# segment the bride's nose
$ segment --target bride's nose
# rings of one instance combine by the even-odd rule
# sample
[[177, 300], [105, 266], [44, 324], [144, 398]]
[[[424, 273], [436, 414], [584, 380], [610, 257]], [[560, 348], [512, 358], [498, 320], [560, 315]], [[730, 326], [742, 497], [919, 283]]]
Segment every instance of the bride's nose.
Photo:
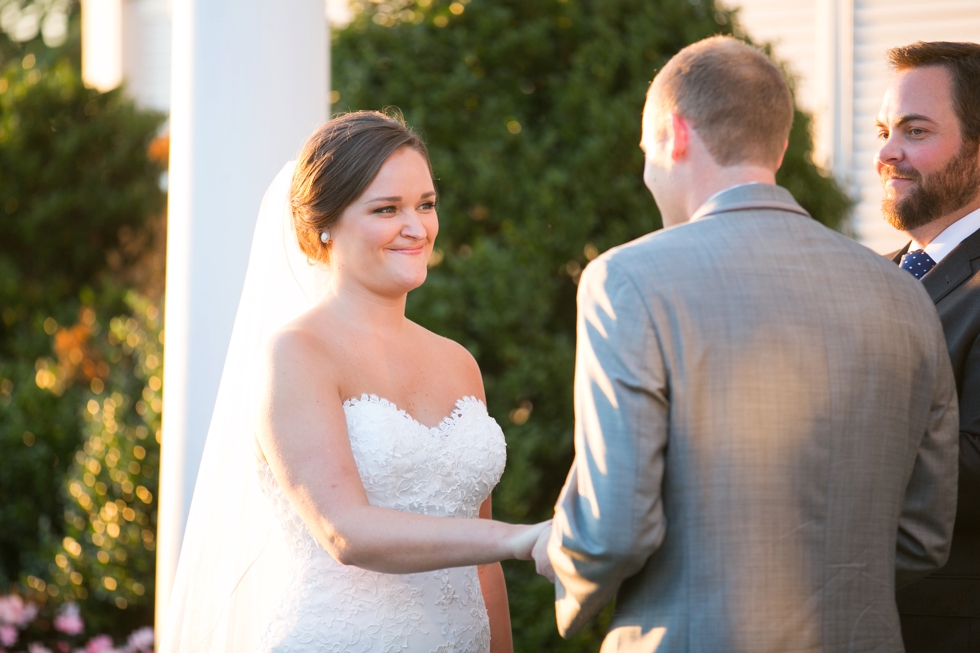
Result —
[[427, 232], [421, 218], [417, 215], [415, 211], [407, 211], [405, 221], [399, 235], [405, 238], [416, 240], [422, 240], [426, 238]]

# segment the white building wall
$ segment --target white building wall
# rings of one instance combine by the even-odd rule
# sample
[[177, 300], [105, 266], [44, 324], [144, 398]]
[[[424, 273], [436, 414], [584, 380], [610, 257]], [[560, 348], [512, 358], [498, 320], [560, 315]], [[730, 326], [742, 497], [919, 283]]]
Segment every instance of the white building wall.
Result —
[[122, 57], [123, 75], [128, 93], [140, 106], [168, 113], [170, 109], [171, 29], [171, 0], [124, 0], [122, 10]]
[[920, 40], [980, 41], [980, 0], [773, 0], [729, 0], [728, 5], [738, 9], [742, 26], [755, 41], [772, 43], [775, 56], [788, 64], [791, 71], [800, 76], [798, 98], [802, 107], [815, 113], [815, 159], [834, 173], [858, 201], [852, 217], [852, 228], [860, 241], [880, 253], [898, 249], [907, 239], [882, 220], [879, 209], [882, 192], [872, 164], [878, 146], [874, 121], [890, 76], [884, 57], [887, 49]]
[[772, 44], [777, 55], [797, 79], [796, 96], [801, 107], [811, 112], [816, 109], [815, 80], [817, 56], [816, 32], [814, 28], [817, 0], [798, 0], [790, 3], [785, 0], [747, 0], [743, 2], [733, 2], [727, 3], [737, 8], [739, 21], [751, 38], [756, 42]]

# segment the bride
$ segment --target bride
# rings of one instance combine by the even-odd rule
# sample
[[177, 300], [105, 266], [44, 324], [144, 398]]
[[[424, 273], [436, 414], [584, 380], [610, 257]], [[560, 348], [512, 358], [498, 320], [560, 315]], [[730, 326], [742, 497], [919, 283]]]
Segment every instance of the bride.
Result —
[[399, 120], [374, 112], [356, 112], [333, 119], [312, 134], [296, 162], [278, 175], [263, 200], [239, 311], [200, 470], [160, 647], [160, 651], [356, 651], [495, 652], [512, 650], [507, 598], [500, 559], [530, 559], [532, 547], [548, 525], [513, 525], [491, 520], [490, 493], [504, 471], [505, 447], [501, 429], [487, 413], [481, 376], [475, 360], [464, 348], [409, 321], [404, 314], [407, 293], [423, 283], [438, 228], [437, 199], [425, 144]]

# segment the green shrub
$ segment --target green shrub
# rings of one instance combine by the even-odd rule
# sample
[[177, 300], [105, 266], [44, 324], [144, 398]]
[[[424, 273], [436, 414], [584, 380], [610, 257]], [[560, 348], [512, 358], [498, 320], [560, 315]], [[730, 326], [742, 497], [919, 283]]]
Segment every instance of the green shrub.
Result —
[[[92, 312], [83, 313], [83, 322], [74, 329], [94, 335], [87, 354], [109, 366], [107, 379], [93, 383], [84, 402], [84, 443], [76, 452], [63, 482], [65, 536], [52, 547], [56, 552], [44, 576], [57, 587], [62, 600], [81, 600], [86, 623], [114, 634], [152, 623], [155, 560], [156, 498], [158, 483], [162, 368], [161, 314], [154, 304], [131, 292], [126, 300], [132, 310], [109, 320], [105, 333]], [[48, 590], [42, 578], [28, 577], [28, 585], [39, 592]]]
[[[78, 71], [63, 60], [44, 70], [36, 64], [26, 71], [23, 62], [16, 61], [8, 65], [0, 79], [0, 216], [0, 255], [16, 278], [15, 297], [3, 296], [5, 309], [25, 302], [29, 307], [55, 307], [76, 297], [83, 286], [100, 281], [103, 274], [131, 262], [142, 250], [135, 241], [148, 216], [157, 215], [165, 207], [159, 185], [161, 166], [147, 157], [147, 149], [163, 118], [159, 115], [138, 110], [119, 90], [103, 93], [83, 87]], [[0, 336], [11, 328], [6, 319], [0, 327]]]
[[[94, 393], [137, 397], [143, 390], [143, 368], [101, 325], [118, 314], [146, 316], [146, 307], [127, 305], [124, 274], [152, 245], [148, 220], [161, 214], [166, 197], [158, 185], [164, 166], [146, 153], [164, 117], [137, 109], [120, 90], [104, 94], [84, 87], [71, 53], [36, 55], [29, 46], [12, 45], [0, 38], [4, 63], [0, 76], [0, 524], [0, 591], [23, 578], [57, 602], [77, 593], [78, 585], [58, 582], [61, 568], [51, 562], [82, 515], [66, 511], [74, 497], [64, 492], [66, 473], [77, 474], [76, 451], [97, 436], [85, 410]], [[137, 537], [130, 555], [132, 581], [144, 585], [147, 599], [137, 598], [132, 585], [121, 583], [115, 594], [90, 582], [91, 593], [118, 613], [115, 599], [121, 596], [131, 605], [144, 606], [152, 593], [152, 554], [142, 554], [142, 540]], [[131, 452], [132, 423], [117, 434], [123, 466]], [[155, 475], [155, 442], [144, 448]], [[88, 576], [102, 582], [94, 567], [79, 566]], [[131, 412], [134, 406], [121, 401], [116, 414]], [[146, 624], [153, 609], [145, 609], [142, 620]], [[126, 499], [108, 492], [104, 500]], [[146, 520], [152, 512], [152, 505], [143, 508]], [[107, 402], [99, 394], [102, 413]]]

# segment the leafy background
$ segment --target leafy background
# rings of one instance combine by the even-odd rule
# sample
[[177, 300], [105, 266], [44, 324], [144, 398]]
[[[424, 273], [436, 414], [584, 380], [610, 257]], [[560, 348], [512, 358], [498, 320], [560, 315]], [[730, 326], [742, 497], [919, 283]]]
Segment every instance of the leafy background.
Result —
[[[736, 16], [706, 0], [354, 0], [353, 22], [333, 34], [333, 111], [397, 107], [428, 143], [440, 193], [440, 236], [428, 282], [409, 297], [409, 316], [429, 328], [463, 343], [481, 363], [491, 412], [504, 428], [509, 446], [507, 470], [494, 496], [495, 517], [516, 523], [548, 519], [572, 458], [571, 388], [576, 284], [583, 267], [601, 251], [661, 227], [656, 206], [643, 185], [638, 121], [647, 85], [659, 67], [684, 45], [713, 34], [739, 34]], [[0, 587], [53, 605], [77, 600], [89, 625], [118, 637], [151, 622], [161, 393], [164, 203], [159, 177], [166, 165], [161, 116], [135, 108], [123, 89], [104, 94], [84, 88], [80, 80], [77, 6], [71, 6], [63, 41], [46, 44], [39, 35], [16, 41], [0, 34]], [[530, 563], [506, 562], [516, 651], [595, 651], [610, 617], [608, 610], [576, 638], [563, 642], [554, 631], [551, 585], [535, 575]], [[780, 180], [819, 221], [841, 228], [850, 200], [811, 163], [810, 117], [798, 111]], [[0, 5], [30, 6], [26, 0], [0, 0]]]
[[[63, 9], [67, 30], [55, 44], [38, 32], [0, 36], [0, 593], [14, 590], [51, 609], [65, 601], [79, 600], [90, 634], [102, 630], [121, 636], [152, 621], [152, 604], [162, 345], [160, 329], [163, 268], [162, 221], [166, 198], [159, 182], [166, 165], [157, 136], [165, 117], [136, 108], [122, 89], [103, 94], [84, 87], [80, 75], [78, 13], [58, 1], [43, 0], [35, 8], [42, 27], [50, 23], [42, 11]], [[19, 11], [10, 0], [0, 3], [0, 23]], [[29, 14], [33, 4], [15, 3]], [[51, 630], [43, 619], [34, 629]]]

